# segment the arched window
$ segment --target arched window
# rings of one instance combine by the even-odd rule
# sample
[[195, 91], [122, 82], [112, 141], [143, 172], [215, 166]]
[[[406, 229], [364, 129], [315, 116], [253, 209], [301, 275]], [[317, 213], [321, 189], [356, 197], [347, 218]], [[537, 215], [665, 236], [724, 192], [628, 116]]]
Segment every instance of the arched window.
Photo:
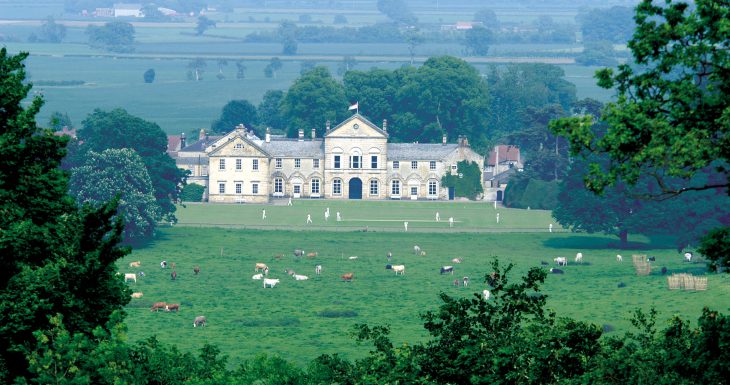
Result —
[[354, 169], [358, 169], [362, 168], [362, 153], [359, 148], [354, 148], [351, 150], [350, 161], [350, 168]]

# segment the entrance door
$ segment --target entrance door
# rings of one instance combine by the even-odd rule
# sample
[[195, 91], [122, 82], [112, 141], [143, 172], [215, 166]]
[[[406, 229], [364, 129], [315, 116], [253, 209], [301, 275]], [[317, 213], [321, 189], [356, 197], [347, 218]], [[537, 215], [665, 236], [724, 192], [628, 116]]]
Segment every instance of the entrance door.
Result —
[[497, 196], [496, 200], [498, 201], [502, 201], [503, 199], [503, 191], [501, 190], [497, 190]]
[[361, 179], [357, 178], [352, 178], [349, 182], [349, 199], [362, 199], [362, 183]]
[[293, 188], [293, 197], [296, 198], [300, 198], [301, 194], [301, 185], [294, 185]]
[[455, 187], [448, 187], [448, 194], [449, 200], [454, 200], [455, 198]]

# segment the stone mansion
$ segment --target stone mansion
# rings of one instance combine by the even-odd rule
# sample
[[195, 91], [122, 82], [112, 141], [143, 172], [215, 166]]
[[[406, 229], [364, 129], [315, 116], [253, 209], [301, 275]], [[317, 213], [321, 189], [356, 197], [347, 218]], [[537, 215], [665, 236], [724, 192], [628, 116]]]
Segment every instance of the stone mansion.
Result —
[[459, 138], [458, 143], [448, 143], [445, 136], [441, 144], [388, 143], [387, 120], [379, 127], [357, 113], [331, 129], [328, 122], [324, 138], [317, 138], [313, 129], [310, 138], [306, 138], [302, 129], [297, 139], [274, 137], [267, 131], [264, 139], [260, 139], [241, 125], [224, 136], [216, 137], [201, 136], [198, 142], [185, 147], [184, 138], [176, 157], [178, 167], [192, 171], [187, 182], [200, 184], [206, 187], [205, 197], [211, 202], [246, 203], [265, 203], [276, 197], [380, 200], [384, 199], [445, 200], [450, 198], [449, 189], [441, 187], [441, 177], [447, 173], [456, 173], [457, 162], [464, 160], [476, 162], [484, 170], [484, 158], [471, 149], [466, 138]]

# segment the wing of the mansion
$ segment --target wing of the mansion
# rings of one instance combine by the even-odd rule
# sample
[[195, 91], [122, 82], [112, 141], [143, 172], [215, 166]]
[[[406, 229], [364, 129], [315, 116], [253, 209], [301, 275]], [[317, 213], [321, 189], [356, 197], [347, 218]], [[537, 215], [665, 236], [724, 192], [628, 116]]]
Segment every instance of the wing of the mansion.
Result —
[[446, 143], [446, 137], [440, 144], [388, 143], [387, 121], [380, 128], [359, 114], [355, 114], [331, 129], [328, 123], [324, 138], [316, 138], [313, 130], [310, 138], [305, 138], [301, 129], [297, 139], [273, 137], [267, 132], [264, 139], [259, 138], [240, 126], [222, 137], [205, 138], [177, 152], [178, 166], [192, 171], [188, 181], [206, 186], [207, 201], [236, 203], [253, 202], [267, 202], [277, 197], [344, 199], [449, 199], [449, 189], [441, 187], [441, 177], [447, 173], [455, 173], [458, 161], [467, 160], [475, 162], [484, 169], [484, 158], [471, 149], [466, 138], [459, 138], [458, 143]]

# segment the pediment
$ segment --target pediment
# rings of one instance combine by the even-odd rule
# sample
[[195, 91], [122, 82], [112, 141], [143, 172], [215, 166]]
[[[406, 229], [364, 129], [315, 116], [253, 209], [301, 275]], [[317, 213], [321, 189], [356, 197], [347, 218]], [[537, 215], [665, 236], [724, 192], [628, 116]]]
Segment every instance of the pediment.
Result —
[[238, 130], [234, 130], [211, 144], [205, 149], [209, 156], [234, 157], [270, 157], [270, 155], [260, 147], [244, 131]]
[[359, 114], [355, 114], [339, 124], [324, 135], [328, 138], [336, 138], [340, 137], [345, 138], [377, 138], [388, 139], [388, 134], [387, 133]]

